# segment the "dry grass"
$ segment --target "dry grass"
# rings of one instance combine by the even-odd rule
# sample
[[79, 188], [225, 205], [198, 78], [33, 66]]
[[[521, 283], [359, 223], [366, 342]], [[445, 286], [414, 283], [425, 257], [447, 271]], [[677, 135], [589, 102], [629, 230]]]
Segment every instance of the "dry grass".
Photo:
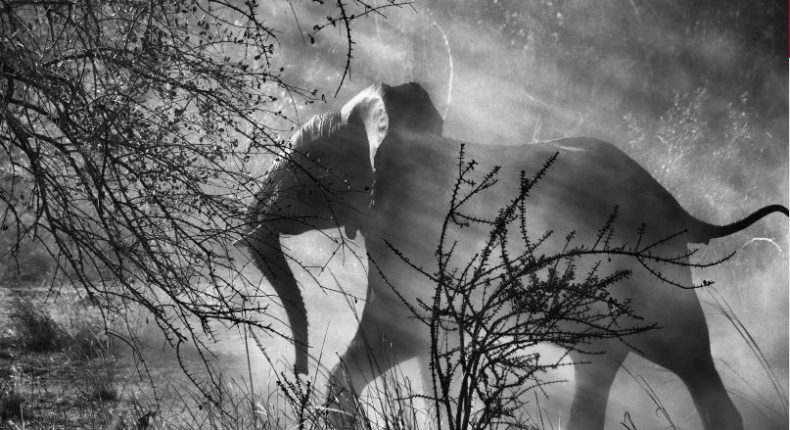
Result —
[[[97, 313], [77, 300], [63, 296], [45, 301], [45, 292], [18, 296], [13, 299], [0, 301], [0, 326], [5, 328], [0, 336], [0, 429], [251, 429], [256, 430], [303, 429], [308, 430], [329, 428], [321, 378], [309, 380], [296, 379], [291, 375], [272, 375], [281, 382], [268, 391], [258, 386], [252, 394], [247, 379], [222, 378], [213, 386], [205, 385], [202, 393], [185, 378], [175, 363], [163, 368], [151, 367], [151, 380], [139, 376], [137, 364], [124, 349], [108, 339]], [[375, 382], [359, 400], [355, 429], [434, 429], [423, 406], [424, 400], [413, 392], [405, 375], [395, 374]], [[556, 429], [557, 423], [544, 420], [540, 413], [525, 421], [523, 429]], [[632, 430], [639, 429], [626, 414], [622, 426]], [[663, 415], [657, 421], [671, 423], [669, 412], [662, 408]], [[651, 397], [657, 407], [663, 404], [657, 394]], [[8, 297], [8, 290], [0, 290], [1, 300]], [[36, 332], [33, 339], [19, 338]], [[525, 408], [540, 406], [535, 402]], [[643, 387], [650, 392], [646, 380]]]

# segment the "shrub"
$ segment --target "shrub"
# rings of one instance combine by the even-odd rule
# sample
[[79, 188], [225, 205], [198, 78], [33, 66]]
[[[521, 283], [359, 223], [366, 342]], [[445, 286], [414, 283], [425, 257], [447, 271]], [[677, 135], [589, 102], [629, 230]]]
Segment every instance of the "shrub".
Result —
[[12, 370], [9, 374], [0, 379], [0, 419], [7, 419], [16, 418], [21, 416], [21, 409], [24, 399], [16, 390], [16, 379], [18, 375], [15, 375]]
[[59, 350], [63, 346], [65, 334], [63, 330], [59, 324], [55, 322], [47, 311], [37, 307], [32, 301], [18, 298], [13, 301], [13, 309], [10, 316], [13, 324], [16, 330], [16, 336], [21, 345], [28, 350], [35, 352], [46, 352]]

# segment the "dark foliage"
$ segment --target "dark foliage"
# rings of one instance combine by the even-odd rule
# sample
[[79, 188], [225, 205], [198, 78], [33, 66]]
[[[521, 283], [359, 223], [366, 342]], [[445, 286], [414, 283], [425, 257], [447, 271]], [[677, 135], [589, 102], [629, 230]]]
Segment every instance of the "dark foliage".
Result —
[[[323, 97], [317, 89], [305, 89], [285, 81], [279, 59], [276, 29], [266, 22], [256, 1], [240, 3], [217, 1], [42, 1], [6, 1], [0, 7], [0, 227], [2, 233], [4, 274], [11, 274], [16, 267], [36, 268], [36, 273], [19, 272], [19, 281], [45, 279], [52, 266], [57, 275], [84, 290], [89, 299], [106, 304], [108, 298], [126, 306], [138, 304], [148, 311], [175, 347], [185, 342], [200, 343], [198, 332], [210, 333], [211, 320], [269, 328], [258, 313], [245, 310], [244, 298], [256, 294], [255, 286], [233, 285], [219, 273], [233, 265], [227, 247], [244, 227], [239, 217], [258, 184], [248, 164], [252, 156], [282, 156], [287, 146], [278, 132], [292, 126], [283, 106], [296, 101], [310, 103]], [[344, 28], [350, 38], [351, 21], [376, 9], [364, 3], [339, 3], [329, 6], [331, 26]], [[31, 241], [38, 244], [33, 252], [24, 251]], [[315, 38], [324, 26], [318, 24], [311, 33]], [[232, 304], [231, 297], [242, 297], [241, 305]]]

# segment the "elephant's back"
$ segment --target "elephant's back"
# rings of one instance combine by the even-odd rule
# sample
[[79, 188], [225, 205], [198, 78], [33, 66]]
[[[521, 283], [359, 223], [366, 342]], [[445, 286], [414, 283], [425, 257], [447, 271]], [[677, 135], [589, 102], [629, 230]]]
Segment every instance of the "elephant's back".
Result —
[[[554, 232], [545, 252], [561, 247], [567, 234], [575, 231], [577, 245], [592, 245], [599, 231], [617, 211], [613, 226], [616, 244], [635, 243], [644, 227], [645, 237], [641, 241], [657, 241], [686, 230], [696, 230], [698, 222], [681, 207], [673, 196], [636, 162], [611, 144], [596, 139], [578, 138], [557, 140], [548, 143], [512, 146], [470, 144], [437, 136], [421, 135], [393, 135], [381, 147], [376, 156], [376, 183], [374, 187], [374, 217], [371, 221], [387, 240], [397, 243], [437, 243], [453, 197], [464, 202], [456, 211], [471, 219], [491, 221], [518, 196], [525, 181], [530, 184], [523, 208], [529, 236], [536, 239], [549, 231]], [[487, 237], [484, 230], [492, 228], [490, 223], [474, 222], [457, 232], [463, 237]], [[496, 182], [465, 199], [472, 190], [492, 178]], [[677, 246], [689, 237], [679, 237], [671, 244]], [[513, 233], [518, 234], [518, 224], [512, 224]], [[429, 256], [434, 248], [427, 247], [424, 254]], [[474, 168], [466, 169], [472, 161]], [[457, 180], [463, 173], [464, 181]]]
[[612, 144], [594, 138], [566, 138], [543, 143], [512, 146], [499, 145], [487, 147], [483, 145], [468, 146], [468, 157], [477, 161], [481, 169], [489, 169], [493, 166], [501, 166], [498, 175], [502, 187], [492, 193], [487, 203], [480, 205], [481, 210], [488, 210], [491, 204], [506, 202], [518, 195], [522, 176], [532, 182], [541, 171], [543, 175], [530, 186], [526, 202], [536, 234], [540, 230], [588, 232], [587, 239], [599, 230], [616, 210], [615, 227], [617, 235], [625, 239], [635, 238], [639, 229], [644, 225], [646, 234], [655, 240], [684, 231], [697, 229], [698, 221], [687, 213], [671, 194], [638, 163]]

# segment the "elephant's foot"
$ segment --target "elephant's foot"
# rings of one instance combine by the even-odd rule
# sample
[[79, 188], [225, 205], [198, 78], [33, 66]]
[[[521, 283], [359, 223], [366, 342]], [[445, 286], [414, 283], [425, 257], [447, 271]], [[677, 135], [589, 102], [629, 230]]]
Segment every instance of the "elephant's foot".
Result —
[[359, 414], [357, 396], [355, 392], [344, 384], [339, 384], [335, 378], [330, 378], [329, 384], [329, 388], [325, 406], [327, 413], [327, 422], [332, 428], [341, 429], [351, 429], [355, 428]]

